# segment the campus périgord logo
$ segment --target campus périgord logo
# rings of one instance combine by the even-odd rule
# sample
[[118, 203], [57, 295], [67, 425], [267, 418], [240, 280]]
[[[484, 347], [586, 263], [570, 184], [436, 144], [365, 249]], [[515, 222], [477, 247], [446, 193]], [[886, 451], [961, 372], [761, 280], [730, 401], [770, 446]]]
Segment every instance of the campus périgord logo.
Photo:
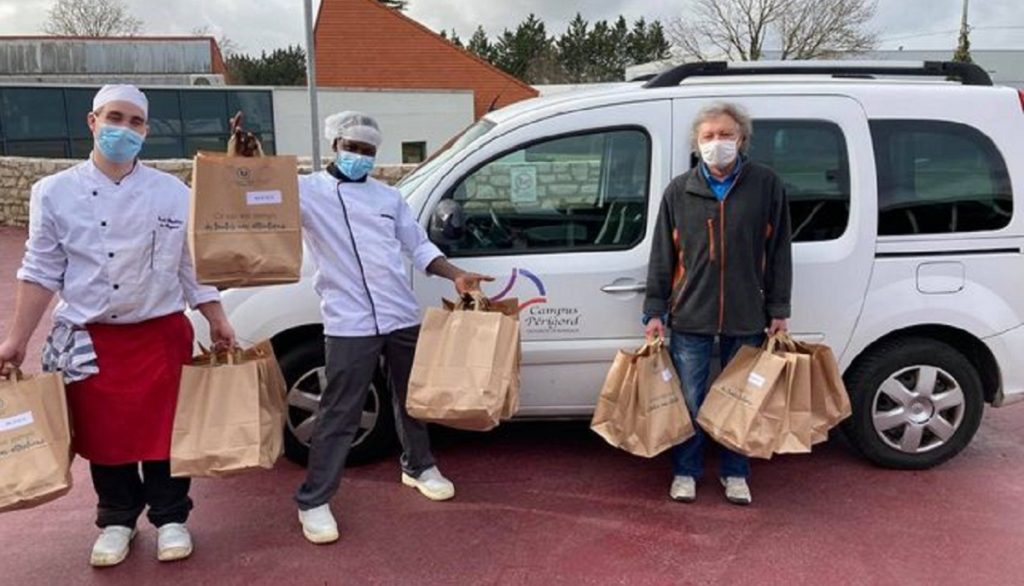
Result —
[[519, 268], [513, 268], [511, 274], [507, 283], [501, 292], [491, 298], [492, 301], [498, 301], [506, 297], [515, 286], [520, 275], [532, 283], [536, 292], [535, 296], [520, 303], [519, 310], [521, 311], [532, 305], [547, 303], [546, 289], [542, 280], [536, 275], [527, 269]]

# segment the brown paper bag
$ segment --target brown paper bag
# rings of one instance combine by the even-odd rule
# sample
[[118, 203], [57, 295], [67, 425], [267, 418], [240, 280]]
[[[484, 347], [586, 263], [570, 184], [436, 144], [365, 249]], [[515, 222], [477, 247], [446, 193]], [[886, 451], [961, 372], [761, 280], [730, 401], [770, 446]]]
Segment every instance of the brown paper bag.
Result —
[[619, 428], [624, 434], [618, 446], [631, 454], [651, 458], [693, 436], [694, 430], [690, 416], [684, 402], [681, 386], [667, 350], [660, 340], [642, 347], [634, 357], [634, 369], [631, 377], [626, 379], [631, 385], [620, 395]]
[[516, 299], [492, 303], [478, 296], [473, 302], [464, 301], [457, 306], [447, 301], [444, 308], [429, 308], [422, 323], [410, 378], [406, 406], [409, 415], [424, 421], [439, 423], [459, 429], [485, 431], [496, 427], [501, 419], [511, 417], [518, 408], [520, 343]]
[[184, 367], [172, 434], [171, 461], [171, 476], [206, 476], [217, 477], [257, 468], [271, 468], [283, 451], [284, 400], [285, 384], [269, 342], [261, 342], [249, 350], [232, 352], [222, 359], [215, 354], [205, 354], [196, 358], [191, 366]]
[[26, 376], [14, 368], [10, 373], [0, 378], [0, 511], [33, 507], [55, 499], [67, 493], [73, 487], [70, 469], [71, 457], [71, 437], [64, 385], [61, 375], [56, 373]]
[[296, 158], [292, 156], [236, 157], [215, 153], [199, 152], [194, 159], [189, 225], [189, 242], [198, 282], [223, 288], [254, 286], [298, 282], [302, 263], [302, 250]]
[[[516, 352], [512, 369], [513, 373], [503, 406], [500, 418], [503, 422], [512, 419], [517, 412], [519, 408], [521, 357], [521, 342], [520, 331], [517, 327], [515, 342]], [[515, 313], [516, 318], [518, 315], [517, 301], [513, 301]]]
[[847, 391], [838, 367], [838, 363], [830, 347], [822, 344], [795, 342], [795, 350], [810, 357], [812, 432], [812, 443], [816, 444], [827, 440], [829, 430], [851, 415], [852, 409]]
[[787, 393], [787, 372], [790, 362], [785, 358], [774, 354], [776, 342], [774, 338], [768, 340], [762, 349], [743, 346], [714, 382], [697, 416], [697, 422], [717, 442], [737, 452], [748, 456], [769, 459], [772, 455], [777, 443], [786, 409]]
[[285, 426], [287, 385], [271, 344], [269, 340], [265, 340], [242, 352], [245, 359], [255, 361], [258, 367], [259, 381], [260, 433], [260, 468], [271, 468], [284, 451], [284, 430]]
[[787, 396], [786, 407], [778, 443], [774, 453], [781, 454], [809, 453], [813, 444], [814, 423], [812, 413], [811, 372], [811, 360], [809, 355], [788, 351], [783, 354], [789, 363], [786, 376]]
[[624, 426], [629, 424], [629, 419], [620, 405], [632, 400], [625, 395], [635, 394], [635, 389], [638, 385], [635, 360], [636, 352], [621, 349], [617, 353], [607, 374], [599, 396], [591, 422], [591, 429], [613, 446], [619, 447], [628, 433]]

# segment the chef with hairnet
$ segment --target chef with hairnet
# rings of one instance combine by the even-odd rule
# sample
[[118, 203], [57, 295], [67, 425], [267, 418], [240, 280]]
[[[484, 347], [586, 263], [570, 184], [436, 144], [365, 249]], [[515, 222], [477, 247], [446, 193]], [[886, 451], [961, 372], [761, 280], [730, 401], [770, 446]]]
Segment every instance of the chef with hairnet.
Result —
[[307, 476], [296, 495], [304, 536], [313, 543], [328, 543], [338, 540], [338, 526], [328, 504], [337, 491], [379, 358], [384, 357], [389, 373], [398, 436], [403, 448], [401, 459], [401, 482], [435, 501], [454, 498], [454, 485], [440, 473], [433, 457], [425, 424], [408, 416], [405, 407], [408, 383], [419, 331], [420, 313], [403, 260], [408, 257], [415, 269], [452, 280], [460, 294], [479, 288], [479, 282], [493, 278], [461, 270], [451, 264], [429, 239], [398, 190], [370, 177], [382, 138], [377, 121], [365, 114], [349, 111], [329, 116], [325, 122], [325, 136], [335, 153], [335, 160], [325, 170], [299, 178], [303, 239], [316, 266], [315, 289], [322, 299], [321, 307], [326, 339], [326, 386], [321, 397], [309, 455]]

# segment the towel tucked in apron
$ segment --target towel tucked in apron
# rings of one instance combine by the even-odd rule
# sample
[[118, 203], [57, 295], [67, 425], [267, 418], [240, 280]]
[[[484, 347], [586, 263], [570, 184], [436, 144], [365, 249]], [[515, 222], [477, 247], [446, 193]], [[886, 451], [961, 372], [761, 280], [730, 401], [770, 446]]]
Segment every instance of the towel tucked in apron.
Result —
[[98, 371], [87, 378], [66, 385], [73, 430], [73, 449], [80, 456], [96, 464], [115, 465], [144, 461], [169, 460], [171, 435], [182, 369], [192, 359], [193, 333], [190, 323], [182, 312], [134, 324], [88, 324], [86, 328], [96, 356]]

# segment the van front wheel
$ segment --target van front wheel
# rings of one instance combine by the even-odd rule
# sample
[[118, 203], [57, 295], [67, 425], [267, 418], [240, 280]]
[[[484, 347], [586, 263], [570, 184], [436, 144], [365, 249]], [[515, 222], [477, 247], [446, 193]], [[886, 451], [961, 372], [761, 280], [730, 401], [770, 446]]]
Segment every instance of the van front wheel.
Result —
[[[284, 349], [280, 354], [279, 363], [287, 385], [287, 405], [285, 437], [285, 455], [296, 464], [306, 465], [320, 397], [326, 385], [324, 347], [323, 337], [317, 336], [292, 347]], [[377, 460], [392, 451], [395, 430], [390, 388], [387, 383], [383, 368], [379, 368], [375, 374], [360, 419], [360, 425], [352, 444], [348, 459], [348, 464], [358, 464]]]
[[926, 469], [942, 463], [958, 454], [971, 441], [979, 426], [985, 404], [979, 374], [965, 356], [947, 344], [926, 338], [902, 338], [879, 344], [856, 362], [845, 377], [850, 393], [853, 414], [844, 427], [854, 444], [867, 459], [881, 466], [903, 469]]

